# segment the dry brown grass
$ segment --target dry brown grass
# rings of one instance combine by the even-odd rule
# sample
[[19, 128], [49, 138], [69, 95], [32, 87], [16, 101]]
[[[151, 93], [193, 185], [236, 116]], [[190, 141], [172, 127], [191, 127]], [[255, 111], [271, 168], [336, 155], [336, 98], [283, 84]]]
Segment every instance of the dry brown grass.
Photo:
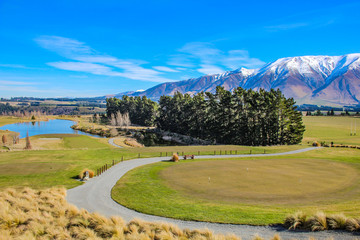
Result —
[[88, 171], [89, 173], [89, 178], [93, 178], [94, 176], [94, 172], [91, 170], [87, 169], [83, 169], [78, 176], [80, 178], [78, 179], [83, 179], [85, 176], [85, 172]]
[[177, 153], [173, 153], [171, 160], [171, 161], [176, 162], [180, 161], [179, 160], [179, 157]]
[[145, 146], [141, 144], [136, 141], [137, 140], [132, 138], [128, 138], [124, 140], [124, 143], [128, 146], [136, 148], [144, 147]]
[[[90, 213], [83, 209], [79, 210], [74, 206], [67, 203], [65, 199], [66, 189], [55, 188], [44, 190], [35, 190], [26, 188], [18, 191], [12, 189], [8, 189], [0, 192], [0, 239], [78, 239], [82, 240], [89, 239], [117, 239], [130, 240], [147, 239], [190, 240], [240, 240], [240, 238], [233, 235], [217, 235], [206, 229], [202, 230], [195, 230], [181, 229], [174, 225], [163, 223], [150, 223], [135, 219], [126, 224], [120, 217], [114, 217], [108, 218], [96, 213]], [[276, 235], [271, 239], [280, 240], [280, 236]], [[263, 239], [259, 235], [253, 239]]]
[[347, 218], [344, 214], [338, 214], [326, 216], [326, 214], [322, 212], [318, 212], [313, 216], [308, 216], [300, 211], [296, 213], [285, 218], [284, 226], [291, 230], [299, 229], [306, 230], [316, 231], [333, 230], [345, 230], [354, 232], [360, 230], [360, 219], [351, 218]]

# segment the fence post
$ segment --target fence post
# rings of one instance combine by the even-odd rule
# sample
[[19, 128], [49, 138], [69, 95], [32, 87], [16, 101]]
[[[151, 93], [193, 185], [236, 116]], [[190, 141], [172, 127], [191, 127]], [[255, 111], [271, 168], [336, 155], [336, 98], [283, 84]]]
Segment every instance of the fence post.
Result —
[[200, 155], [200, 151], [198, 151], [198, 155]]
[[138, 153], [138, 158], [140, 158], [140, 153]]
[[182, 156], [184, 156], [184, 152], [182, 152]]
[[121, 162], [123, 162], [123, 157], [122, 155]]
[[225, 155], [227, 155], [227, 150], [225, 150]]
[[214, 155], [216, 155], [216, 150], [214, 150]]
[[160, 152], [160, 157], [162, 157], [162, 152]]
[[252, 150], [250, 150], [250, 154], [252, 154]]
[[237, 150], [235, 150], [235, 154], [237, 155]]
[[167, 156], [167, 151], [166, 153], [166, 158]]
[[116, 165], [115, 164], [115, 160], [113, 160], [112, 166]]
[[222, 155], [222, 151], [220, 149], [220, 155]]
[[264, 155], [266, 151], [264, 148]]

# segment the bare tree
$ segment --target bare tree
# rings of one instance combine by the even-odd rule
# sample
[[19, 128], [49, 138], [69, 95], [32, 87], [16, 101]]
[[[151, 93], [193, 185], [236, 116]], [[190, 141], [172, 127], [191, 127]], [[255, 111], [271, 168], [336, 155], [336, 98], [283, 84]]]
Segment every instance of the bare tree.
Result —
[[26, 140], [26, 144], [25, 149], [28, 150], [32, 149], [32, 148], [29, 136], [28, 131], [27, 133]]
[[95, 114], [95, 122], [99, 124], [101, 119], [99, 114]]
[[119, 126], [123, 126], [124, 123], [123, 116], [119, 110], [116, 114], [116, 125]]
[[130, 126], [131, 124], [130, 118], [129, 117], [129, 113], [125, 113], [124, 115], [123, 113], [123, 126]]
[[116, 126], [116, 119], [113, 113], [112, 115], [111, 113], [110, 118], [110, 125], [115, 126]]

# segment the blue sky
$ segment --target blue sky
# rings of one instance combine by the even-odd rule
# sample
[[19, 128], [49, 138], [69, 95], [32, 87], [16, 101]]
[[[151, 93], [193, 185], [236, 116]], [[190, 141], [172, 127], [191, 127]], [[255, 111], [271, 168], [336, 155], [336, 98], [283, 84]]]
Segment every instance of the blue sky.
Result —
[[156, 0], [152, 1], [129, 0], [79, 1], [75, 0], [43, 1], [0, 0], [0, 97], [24, 96], [43, 97], [78, 97], [99, 96], [133, 90], [146, 89], [162, 82], [175, 81], [241, 68], [258, 68], [265, 63], [284, 57], [308, 55], [340, 55], [360, 52], [360, 32], [360, 1], [229, 1], [225, 0], [219, 1]]

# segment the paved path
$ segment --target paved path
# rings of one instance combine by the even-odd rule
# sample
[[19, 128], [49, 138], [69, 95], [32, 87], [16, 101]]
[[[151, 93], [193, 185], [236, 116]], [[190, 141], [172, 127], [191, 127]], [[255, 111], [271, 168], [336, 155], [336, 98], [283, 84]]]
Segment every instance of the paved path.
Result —
[[[127, 172], [137, 167], [169, 159], [169, 157], [157, 157], [153, 158], [136, 159], [122, 162], [111, 168], [100, 176], [92, 179], [83, 185], [68, 190], [67, 195], [67, 200], [78, 207], [83, 208], [91, 212], [98, 212], [104, 215], [109, 216], [117, 215], [121, 216], [124, 220], [129, 221], [134, 218], [138, 218], [145, 221], [156, 222], [167, 222], [175, 224], [182, 228], [195, 229], [200, 229], [207, 228], [217, 233], [232, 233], [241, 237], [246, 240], [251, 239], [256, 234], [269, 239], [275, 234], [279, 234], [284, 239], [308, 239], [311, 235], [317, 239], [327, 239], [329, 238], [345, 240], [350, 239], [355, 239], [357, 236], [347, 232], [336, 232], [332, 231], [316, 232], [300, 232], [288, 231], [281, 227], [257, 226], [211, 223], [205, 222], [185, 221], [156, 216], [140, 213], [122, 206], [111, 199], [111, 190], [118, 180]], [[269, 156], [275, 156], [299, 153], [314, 150], [317, 148], [307, 148], [294, 151], [282, 153], [268, 154], [238, 155], [202, 156], [195, 156], [198, 158], [219, 158]]]
[[110, 138], [108, 141], [108, 143], [112, 145], [113, 146], [117, 147], [118, 148], [123, 148], [123, 147], [114, 143], [114, 139], [116, 138]]

